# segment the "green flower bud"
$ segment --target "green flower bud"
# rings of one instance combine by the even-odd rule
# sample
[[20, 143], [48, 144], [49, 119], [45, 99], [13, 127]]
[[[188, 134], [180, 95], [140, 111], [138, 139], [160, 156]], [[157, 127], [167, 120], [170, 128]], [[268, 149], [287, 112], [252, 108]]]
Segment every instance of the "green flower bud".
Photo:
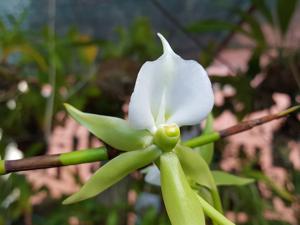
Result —
[[164, 124], [166, 125], [162, 125], [159, 127], [154, 135], [154, 144], [155, 144], [162, 150], [166, 152], [172, 151], [178, 142], [180, 138], [180, 131], [179, 127], [175, 124]]

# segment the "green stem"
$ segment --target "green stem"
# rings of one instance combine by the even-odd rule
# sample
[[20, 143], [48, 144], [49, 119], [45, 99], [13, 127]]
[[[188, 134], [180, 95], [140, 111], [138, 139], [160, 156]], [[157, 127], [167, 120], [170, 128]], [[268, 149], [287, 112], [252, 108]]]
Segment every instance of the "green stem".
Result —
[[4, 160], [0, 160], [0, 175], [1, 175], [6, 173], [5, 166], [5, 161]]
[[103, 148], [96, 148], [82, 151], [77, 151], [66, 153], [60, 155], [59, 158], [60, 161], [63, 166], [81, 164], [81, 163], [96, 162], [94, 161], [108, 160], [108, 156], [107, 151], [105, 147], [101, 147]]
[[204, 145], [209, 143], [214, 142], [220, 139], [221, 137], [219, 132], [211, 132], [213, 133], [205, 134], [204, 134], [200, 136], [189, 140], [185, 142], [183, 142], [183, 145], [190, 147], [195, 147]]
[[[49, 155], [33, 157], [25, 159], [17, 160], [0, 160], [0, 175], [12, 172], [45, 168], [49, 168], [70, 165], [72, 165], [109, 159], [115, 156], [108, 156], [106, 148], [102, 147], [98, 149], [90, 149], [55, 155]], [[297, 105], [281, 112], [276, 114], [270, 115], [265, 116], [254, 120], [246, 121], [218, 132], [211, 132], [189, 140], [182, 144], [191, 147], [195, 147], [207, 144], [229, 136], [238, 133], [248, 130], [254, 127], [273, 120], [279, 119], [299, 110], [300, 109], [300, 105]], [[214, 199], [217, 199], [216, 195]]]
[[197, 197], [200, 203], [201, 204], [206, 215], [208, 215], [212, 220], [221, 225], [236, 225], [229, 220], [212, 206], [204, 200], [201, 196], [197, 195]]

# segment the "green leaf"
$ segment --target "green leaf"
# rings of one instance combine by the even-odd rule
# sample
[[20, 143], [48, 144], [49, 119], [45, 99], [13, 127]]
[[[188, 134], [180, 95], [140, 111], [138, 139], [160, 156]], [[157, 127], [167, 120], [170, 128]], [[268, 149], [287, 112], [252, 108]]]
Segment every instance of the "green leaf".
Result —
[[145, 148], [151, 144], [153, 138], [149, 131], [143, 130], [137, 130], [132, 128], [127, 121], [122, 119], [113, 117], [93, 114], [81, 112], [74, 107], [68, 104], [65, 104], [66, 109], [73, 118], [88, 129], [92, 133], [106, 143], [111, 146], [119, 150], [129, 151], [139, 149]]
[[206, 20], [203, 20], [195, 22], [189, 25], [187, 28], [188, 31], [194, 33], [201, 33], [212, 32], [229, 31], [233, 31], [235, 30], [242, 33], [247, 33], [247, 31], [233, 23], [225, 21], [219, 20], [210, 19]]
[[293, 195], [284, 187], [282, 187], [276, 183], [277, 182], [273, 180], [262, 172], [260, 171], [252, 170], [248, 170], [250, 171], [245, 171], [246, 175], [252, 177], [255, 179], [265, 183], [267, 185], [278, 195], [282, 198], [288, 201], [292, 202], [294, 199]]
[[282, 35], [285, 35], [289, 27], [289, 25], [295, 11], [298, 0], [277, 0], [277, 5], [276, 7], [278, 20], [280, 28]]
[[235, 25], [232, 23], [224, 21], [208, 19], [209, 20], [203, 20], [195, 22], [188, 26], [187, 29], [188, 31], [196, 33], [208, 32], [212, 32], [226, 31], [230, 31], [235, 29]]
[[87, 182], [81, 189], [81, 190], [68, 198], [62, 204], [69, 204], [84, 200], [92, 197], [100, 193], [108, 188], [120, 180], [127, 175], [135, 170], [144, 166], [156, 160], [160, 156], [161, 152], [156, 146], [152, 145], [147, 148], [142, 150], [138, 150], [124, 153], [115, 158], [111, 160], [99, 169]]
[[[209, 144], [194, 148], [194, 150], [198, 152], [206, 162], [209, 165], [211, 162], [213, 158], [214, 152], [214, 142], [210, 143]], [[203, 134], [208, 134], [212, 132], [213, 132], [213, 119], [214, 121], [212, 114], [209, 114], [209, 115], [206, 120], [205, 127], [203, 131]]]
[[221, 171], [212, 171], [213, 176], [216, 183], [216, 185], [223, 186], [228, 186], [233, 185], [240, 186], [249, 184], [254, 182], [256, 180], [249, 178], [245, 178], [237, 176]]
[[160, 161], [161, 179], [161, 183], [162, 193], [167, 212], [171, 221], [172, 225], [205, 225], [205, 220], [203, 212], [201, 205], [197, 199], [197, 194], [192, 190], [187, 181], [179, 161], [175, 153], [173, 152], [161, 154]]
[[251, 57], [248, 62], [248, 69], [246, 73], [249, 78], [254, 79], [258, 73], [259, 74], [261, 71], [261, 67], [260, 65], [262, 53], [263, 52], [261, 48], [256, 48], [252, 50], [252, 54]]

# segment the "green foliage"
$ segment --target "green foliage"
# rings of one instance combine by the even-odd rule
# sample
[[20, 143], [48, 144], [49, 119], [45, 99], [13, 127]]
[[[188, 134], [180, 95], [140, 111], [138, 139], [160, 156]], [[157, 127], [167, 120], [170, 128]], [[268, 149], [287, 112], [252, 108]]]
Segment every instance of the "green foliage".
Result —
[[16, 221], [25, 213], [30, 213], [31, 209], [31, 205], [30, 204], [29, 199], [32, 193], [31, 188], [24, 176], [22, 176], [15, 174], [13, 174], [8, 177], [3, 179], [1, 176], [0, 181], [0, 190], [1, 188], [0, 197], [0, 225], [6, 225], [7, 223], [11, 223]]
[[247, 185], [254, 182], [254, 179], [245, 178], [237, 176], [221, 171], [212, 171], [212, 174], [216, 183], [217, 186], [232, 186], [230, 185], [238, 186]]
[[189, 25], [187, 29], [189, 32], [196, 33], [218, 32], [223, 31], [228, 31], [228, 30], [232, 31], [237, 30], [241, 32], [246, 32], [243, 30], [238, 26], [232, 23], [226, 21], [222, 21], [218, 20], [209, 19], [207, 20], [203, 20], [195, 22], [194, 23]]
[[280, 30], [283, 35], [285, 35], [289, 27], [290, 22], [295, 11], [297, 7], [298, 0], [291, 0], [287, 1], [281, 0], [277, 0], [277, 7], [276, 5], [277, 14]]
[[117, 27], [116, 31], [118, 35], [118, 43], [112, 42], [107, 42], [104, 46], [104, 58], [121, 58], [125, 56], [140, 60], [143, 62], [152, 58], [156, 57], [161, 51], [157, 44], [157, 38], [151, 27], [149, 20], [145, 18], [138, 18], [132, 25], [128, 31], [122, 27]]
[[264, 183], [268, 186], [279, 196], [287, 201], [293, 201], [293, 196], [285, 188], [281, 187], [275, 182], [267, 176], [260, 171], [252, 170], [247, 171], [247, 169], [245, 173], [248, 175], [248, 176], [258, 180]]

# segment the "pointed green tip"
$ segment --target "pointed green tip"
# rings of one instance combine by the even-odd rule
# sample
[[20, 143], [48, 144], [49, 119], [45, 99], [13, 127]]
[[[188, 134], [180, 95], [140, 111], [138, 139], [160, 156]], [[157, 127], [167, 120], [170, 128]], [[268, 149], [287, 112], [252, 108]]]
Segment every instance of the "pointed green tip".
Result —
[[62, 203], [63, 205], [67, 205], [75, 203], [81, 200], [76, 199], [76, 194], [74, 195], [72, 195], [65, 199]]
[[68, 103], [63, 103], [63, 104], [67, 111], [68, 111], [73, 108], [75, 108], [73, 106]]
[[93, 197], [88, 195], [84, 196], [82, 193], [82, 189], [80, 190], [67, 198], [62, 202], [63, 205], [67, 205], [76, 203], [87, 199], [91, 197]]
[[84, 112], [82, 112], [73, 106], [67, 103], [64, 103], [64, 107], [65, 107], [67, 112], [75, 119], [78, 118], [76, 117], [80, 115]]
[[66, 199], [62, 202], [63, 205], [67, 205], [71, 204], [68, 200], [68, 198]]
[[298, 111], [300, 109], [300, 105], [298, 105], [287, 109], [283, 111], [278, 114], [280, 116], [285, 116], [291, 113]]

